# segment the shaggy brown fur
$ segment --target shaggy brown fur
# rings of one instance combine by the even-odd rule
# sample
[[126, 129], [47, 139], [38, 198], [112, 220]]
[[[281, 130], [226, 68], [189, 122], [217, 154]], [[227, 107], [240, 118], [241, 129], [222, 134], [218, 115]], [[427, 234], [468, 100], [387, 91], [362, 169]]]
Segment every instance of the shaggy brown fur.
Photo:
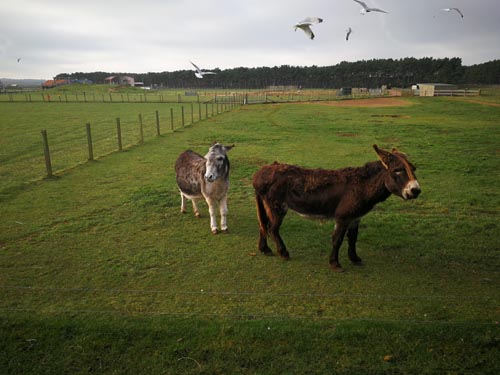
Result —
[[221, 218], [221, 231], [227, 232], [227, 195], [229, 187], [229, 179], [230, 163], [226, 153], [234, 146], [225, 146], [219, 143], [215, 143], [210, 147], [209, 151], [204, 157], [195, 152], [188, 150], [180, 154], [175, 165], [176, 179], [181, 195], [181, 212], [185, 213], [185, 202], [187, 198], [192, 201], [193, 209], [196, 216], [200, 216], [197, 205], [198, 200], [205, 199], [209, 207], [210, 221], [211, 232], [215, 234], [219, 231], [216, 219], [216, 211], [218, 207]]
[[388, 152], [373, 145], [381, 161], [371, 162], [357, 168], [345, 168], [336, 170], [308, 169], [293, 165], [275, 163], [261, 168], [253, 177], [253, 185], [256, 195], [257, 214], [259, 220], [260, 234], [258, 246], [260, 251], [270, 256], [272, 252], [267, 243], [268, 234], [274, 239], [279, 254], [285, 259], [289, 259], [289, 254], [279, 233], [279, 229], [288, 209], [292, 209], [302, 215], [314, 218], [334, 219], [336, 223], [333, 239], [333, 249], [330, 258], [330, 266], [336, 270], [342, 270], [338, 258], [338, 252], [346, 232], [349, 240], [349, 259], [356, 264], [360, 264], [361, 260], [356, 253], [356, 242], [360, 218], [366, 214], [378, 203], [387, 199], [393, 193], [405, 199], [415, 199], [421, 191], [413, 172], [415, 168], [404, 155], [395, 150]]

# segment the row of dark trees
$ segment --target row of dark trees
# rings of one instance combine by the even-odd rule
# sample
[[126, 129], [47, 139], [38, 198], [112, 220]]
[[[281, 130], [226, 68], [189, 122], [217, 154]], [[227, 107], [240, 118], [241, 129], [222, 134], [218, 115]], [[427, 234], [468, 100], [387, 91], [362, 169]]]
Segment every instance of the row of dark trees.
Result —
[[471, 66], [463, 66], [460, 58], [444, 58], [440, 59], [430, 58], [404, 58], [402, 59], [381, 59], [365, 60], [354, 62], [342, 62], [336, 65], [319, 67], [315, 66], [306, 67], [283, 65], [282, 66], [249, 68], [240, 67], [231, 69], [212, 69], [217, 75], [208, 75], [201, 79], [196, 78], [192, 70], [183, 70], [171, 72], [147, 73], [142, 74], [130, 73], [114, 73], [104, 72], [60, 74], [54, 79], [68, 78], [74, 80], [88, 79], [96, 83], [104, 83], [104, 79], [111, 75], [125, 75], [130, 76], [148, 86], [171, 88], [198, 88], [259, 89], [271, 86], [296, 86], [304, 88], [377, 87], [384, 85], [396, 87], [408, 87], [416, 83], [432, 82], [462, 84], [500, 84], [500, 60], [496, 60]]

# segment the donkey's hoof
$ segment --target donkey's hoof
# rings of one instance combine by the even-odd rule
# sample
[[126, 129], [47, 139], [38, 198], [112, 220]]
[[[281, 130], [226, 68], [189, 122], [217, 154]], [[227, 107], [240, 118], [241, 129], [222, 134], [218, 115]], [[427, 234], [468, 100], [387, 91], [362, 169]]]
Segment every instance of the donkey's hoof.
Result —
[[214, 234], [215, 235], [219, 233], [219, 230], [216, 228], [212, 228], [211, 230], [212, 234]]
[[345, 270], [339, 265], [341, 264], [330, 264], [330, 269], [335, 272], [340, 273], [345, 272]]
[[201, 217], [201, 214], [198, 212], [196, 212], [195, 215], [198, 219], [199, 218]]
[[274, 254], [272, 250], [268, 247], [264, 249], [259, 250], [262, 252], [260, 253], [262, 253], [266, 256], [274, 256]]
[[224, 228], [226, 229], [223, 229], [222, 228], [221, 233], [226, 234], [229, 232], [228, 228]]
[[287, 253], [283, 253], [279, 254], [282, 259], [286, 261], [288, 261], [290, 258], [290, 256], [288, 252]]

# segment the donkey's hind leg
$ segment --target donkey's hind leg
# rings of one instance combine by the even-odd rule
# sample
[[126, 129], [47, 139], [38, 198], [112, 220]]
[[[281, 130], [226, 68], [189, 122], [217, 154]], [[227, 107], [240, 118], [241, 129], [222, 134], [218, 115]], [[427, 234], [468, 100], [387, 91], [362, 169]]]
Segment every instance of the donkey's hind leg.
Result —
[[181, 198], [181, 207], [180, 211], [181, 213], [185, 213], [186, 212], [185, 205], [185, 200], [187, 199], [182, 192], [180, 192]]
[[191, 199], [194, 213], [197, 218], [200, 218], [201, 215], [200, 215], [197, 204], [196, 198], [193, 198]]
[[271, 236], [275, 242], [278, 254], [285, 260], [288, 260], [290, 257], [289, 253], [286, 248], [285, 244], [279, 233], [280, 227], [287, 212], [279, 211], [278, 212], [274, 212], [270, 219], [270, 226], [269, 230], [271, 234]]
[[268, 231], [270, 234], [276, 245], [277, 252], [283, 259], [288, 260], [290, 257], [285, 244], [283, 240], [280, 235], [279, 230], [286, 214], [287, 210], [282, 207], [276, 205], [272, 206], [266, 201], [264, 201], [264, 207], [269, 221], [268, 224]]

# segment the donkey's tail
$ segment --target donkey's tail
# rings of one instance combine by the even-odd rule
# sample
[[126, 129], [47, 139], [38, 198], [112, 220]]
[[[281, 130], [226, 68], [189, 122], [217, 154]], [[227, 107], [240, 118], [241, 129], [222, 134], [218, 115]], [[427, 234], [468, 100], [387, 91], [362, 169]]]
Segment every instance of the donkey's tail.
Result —
[[264, 204], [265, 204], [263, 200], [259, 194], [256, 194], [256, 201], [257, 215], [261, 234], [264, 238], [267, 237], [270, 223], [270, 220], [267, 214]]

